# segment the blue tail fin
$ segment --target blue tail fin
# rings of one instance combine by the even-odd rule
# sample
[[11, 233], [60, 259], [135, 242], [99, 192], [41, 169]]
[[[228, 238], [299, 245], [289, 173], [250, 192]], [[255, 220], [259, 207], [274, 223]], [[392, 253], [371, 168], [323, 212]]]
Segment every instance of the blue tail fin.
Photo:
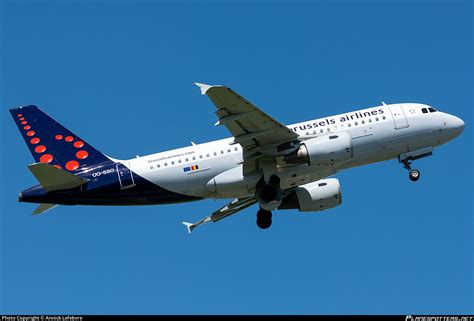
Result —
[[80, 171], [95, 164], [111, 161], [110, 159], [73, 133], [60, 124], [42, 111], [36, 106], [32, 105], [9, 110], [36, 162], [48, 163], [56, 167], [65, 169], [72, 172]]

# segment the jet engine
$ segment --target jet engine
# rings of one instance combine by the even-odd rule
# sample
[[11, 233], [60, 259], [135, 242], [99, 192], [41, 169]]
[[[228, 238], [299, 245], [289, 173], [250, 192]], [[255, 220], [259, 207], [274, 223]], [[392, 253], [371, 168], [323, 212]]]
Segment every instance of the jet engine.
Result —
[[320, 211], [325, 210], [340, 205], [342, 201], [340, 185], [338, 179], [334, 178], [324, 179], [297, 187], [293, 192], [283, 199], [278, 209], [297, 209], [301, 212]]
[[305, 163], [311, 166], [325, 166], [339, 164], [347, 161], [352, 158], [352, 137], [346, 132], [342, 132], [340, 133], [330, 134], [310, 139], [303, 142], [297, 150], [285, 156], [286, 163], [291, 164], [303, 164]]

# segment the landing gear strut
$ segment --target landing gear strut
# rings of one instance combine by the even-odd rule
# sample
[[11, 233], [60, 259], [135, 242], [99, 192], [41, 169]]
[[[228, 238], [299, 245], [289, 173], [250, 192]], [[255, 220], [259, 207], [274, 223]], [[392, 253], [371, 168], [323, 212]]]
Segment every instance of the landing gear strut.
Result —
[[412, 181], [416, 181], [420, 178], [420, 174], [419, 170], [411, 168], [411, 164], [410, 160], [405, 159], [407, 160], [402, 160], [400, 161], [407, 170], [409, 170], [409, 179]]
[[272, 223], [272, 213], [273, 212], [262, 209], [259, 209], [257, 213], [257, 218], [256, 222], [258, 227], [262, 229], [266, 229], [270, 227]]

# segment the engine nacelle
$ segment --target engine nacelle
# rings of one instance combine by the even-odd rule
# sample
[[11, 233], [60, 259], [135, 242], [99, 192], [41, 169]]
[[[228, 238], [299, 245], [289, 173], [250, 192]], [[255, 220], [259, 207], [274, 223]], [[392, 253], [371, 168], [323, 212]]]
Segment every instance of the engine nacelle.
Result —
[[348, 161], [352, 158], [352, 139], [348, 132], [339, 132], [341, 133], [330, 134], [310, 139], [303, 142], [299, 148], [299, 149], [289, 154], [285, 157], [285, 161], [290, 164], [301, 163], [306, 163], [311, 166], [326, 166], [338, 164]]
[[338, 179], [334, 178], [324, 179], [303, 185], [297, 188], [289, 195], [283, 199], [278, 209], [297, 209], [302, 212], [319, 211], [325, 210], [340, 205], [342, 202], [342, 198], [340, 186]]

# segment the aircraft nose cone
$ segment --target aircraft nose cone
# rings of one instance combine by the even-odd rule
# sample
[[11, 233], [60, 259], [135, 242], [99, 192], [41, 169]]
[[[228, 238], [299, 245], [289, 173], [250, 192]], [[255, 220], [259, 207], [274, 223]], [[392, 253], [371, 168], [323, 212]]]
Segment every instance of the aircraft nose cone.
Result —
[[21, 202], [22, 202], [22, 200], [23, 196], [21, 192], [20, 192], [18, 197], [18, 201]]
[[461, 134], [464, 129], [465, 125], [464, 121], [458, 117], [454, 116], [453, 115], [451, 122], [451, 126], [453, 129], [457, 134], [457, 135]]

